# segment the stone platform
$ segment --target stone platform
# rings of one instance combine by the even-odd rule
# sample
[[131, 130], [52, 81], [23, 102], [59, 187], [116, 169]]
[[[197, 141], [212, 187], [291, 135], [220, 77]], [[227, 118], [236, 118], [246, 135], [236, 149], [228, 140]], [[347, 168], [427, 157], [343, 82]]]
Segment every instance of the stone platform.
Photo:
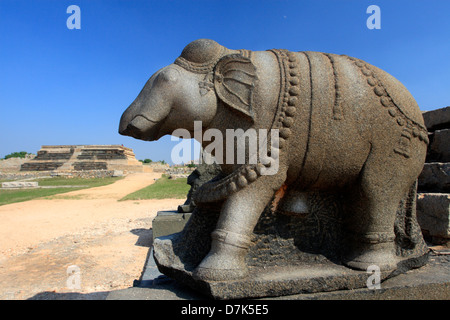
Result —
[[150, 172], [151, 168], [144, 166], [136, 159], [132, 149], [119, 145], [51, 145], [53, 146], [44, 145], [38, 152], [36, 157], [26, 162], [21, 165], [20, 171], [49, 171], [60, 172], [83, 171], [104, 170], [130, 172]]
[[[412, 270], [381, 282], [379, 289], [367, 289], [369, 288], [333, 290], [327, 292], [313, 293], [306, 293], [276, 297], [268, 297], [260, 300], [450, 300], [450, 256], [447, 251], [442, 254], [430, 253], [429, 263], [421, 268]], [[150, 257], [144, 271], [144, 275], [140, 282], [137, 282], [135, 287], [110, 292], [106, 300], [207, 300], [211, 298], [201, 294], [182, 284], [159, 273], [152, 257]], [[361, 275], [361, 281], [369, 279], [370, 274]], [[324, 279], [323, 286], [333, 283]]]

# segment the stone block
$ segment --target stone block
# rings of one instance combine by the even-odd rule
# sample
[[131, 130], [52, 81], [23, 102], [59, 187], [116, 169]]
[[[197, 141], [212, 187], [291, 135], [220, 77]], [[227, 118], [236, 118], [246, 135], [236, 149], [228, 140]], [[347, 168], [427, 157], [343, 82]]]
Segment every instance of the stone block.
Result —
[[447, 107], [430, 111], [423, 112], [423, 116], [425, 124], [428, 130], [431, 131], [438, 130], [436, 129], [450, 128], [450, 106]]
[[450, 193], [450, 163], [439, 163], [426, 163], [418, 179], [418, 187], [419, 191], [424, 192], [429, 192]]
[[16, 181], [12, 182], [3, 182], [2, 184], [2, 188], [33, 188], [38, 187], [38, 182], [22, 181]]
[[182, 231], [185, 225], [189, 219], [192, 213], [180, 213], [174, 210], [175, 211], [158, 211], [157, 215], [154, 219], [152, 223], [153, 239], [159, 237], [168, 235]]
[[428, 147], [427, 154], [427, 158], [426, 162], [450, 162], [450, 129], [443, 129], [441, 130], [437, 130], [431, 134], [429, 136], [430, 143]]
[[445, 239], [450, 240], [450, 194], [444, 193], [419, 193], [417, 201], [417, 216], [418, 222], [421, 228], [425, 233], [433, 238], [445, 240]]
[[427, 158], [427, 162], [450, 162], [450, 129], [440, 129], [433, 132], [429, 134], [429, 138], [430, 142], [428, 148]]
[[122, 170], [115, 170], [114, 169], [113, 174], [112, 176], [115, 177], [120, 177], [124, 176], [124, 174]]

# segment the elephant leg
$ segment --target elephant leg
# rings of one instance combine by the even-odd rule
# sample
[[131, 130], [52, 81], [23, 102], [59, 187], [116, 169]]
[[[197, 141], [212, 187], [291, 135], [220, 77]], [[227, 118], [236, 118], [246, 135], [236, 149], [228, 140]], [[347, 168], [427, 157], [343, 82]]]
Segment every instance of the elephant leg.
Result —
[[348, 194], [345, 205], [346, 209], [344, 220], [344, 226], [346, 241], [343, 258], [343, 263], [352, 268], [366, 270], [370, 265], [375, 265], [386, 271], [395, 269], [397, 262], [394, 242], [395, 238], [394, 229], [395, 220], [400, 201], [407, 193], [414, 180], [410, 171], [413, 166], [408, 160], [392, 152], [388, 160], [383, 152], [376, 153], [372, 150], [359, 177], [359, 181]]
[[285, 175], [279, 173], [275, 176], [262, 176], [257, 180], [238, 192], [230, 196], [224, 204], [215, 230], [211, 235], [212, 240], [210, 252], [202, 261], [196, 269], [194, 273], [195, 277], [200, 279], [217, 281], [224, 280], [232, 280], [246, 277], [248, 274], [247, 266], [245, 261], [246, 255], [251, 244], [251, 237], [255, 226], [258, 221], [260, 216], [264, 209], [271, 200], [275, 191], [280, 188], [285, 179]]

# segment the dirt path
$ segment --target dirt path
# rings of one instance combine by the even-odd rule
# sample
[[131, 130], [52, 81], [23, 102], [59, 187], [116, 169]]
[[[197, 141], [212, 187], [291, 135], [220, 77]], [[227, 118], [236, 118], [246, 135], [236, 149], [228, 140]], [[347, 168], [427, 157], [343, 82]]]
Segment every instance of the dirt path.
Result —
[[[39, 199], [4, 206], [0, 206], [0, 233], [2, 237], [0, 244], [0, 299], [46, 298], [50, 292], [55, 297], [60, 293], [75, 292], [85, 294], [91, 298], [101, 298], [109, 291], [129, 287], [140, 278], [151, 244], [151, 222], [159, 210], [174, 210], [183, 200], [177, 199], [150, 200], [138, 201], [116, 201], [119, 199], [154, 182], [162, 174], [156, 173], [132, 174], [111, 185], [66, 193], [51, 200]], [[81, 287], [73, 289], [67, 288], [67, 268], [75, 264], [80, 272]]]

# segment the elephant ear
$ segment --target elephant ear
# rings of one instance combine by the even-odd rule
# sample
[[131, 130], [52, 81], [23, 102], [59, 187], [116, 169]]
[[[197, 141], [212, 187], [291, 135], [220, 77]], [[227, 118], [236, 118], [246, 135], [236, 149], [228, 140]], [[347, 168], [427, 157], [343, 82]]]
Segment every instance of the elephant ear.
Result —
[[214, 75], [214, 87], [219, 98], [228, 106], [244, 115], [252, 121], [254, 121], [254, 114], [252, 108], [254, 88], [257, 80], [256, 72], [256, 68], [253, 64], [250, 59], [239, 54], [232, 54], [224, 57], [216, 64]]

